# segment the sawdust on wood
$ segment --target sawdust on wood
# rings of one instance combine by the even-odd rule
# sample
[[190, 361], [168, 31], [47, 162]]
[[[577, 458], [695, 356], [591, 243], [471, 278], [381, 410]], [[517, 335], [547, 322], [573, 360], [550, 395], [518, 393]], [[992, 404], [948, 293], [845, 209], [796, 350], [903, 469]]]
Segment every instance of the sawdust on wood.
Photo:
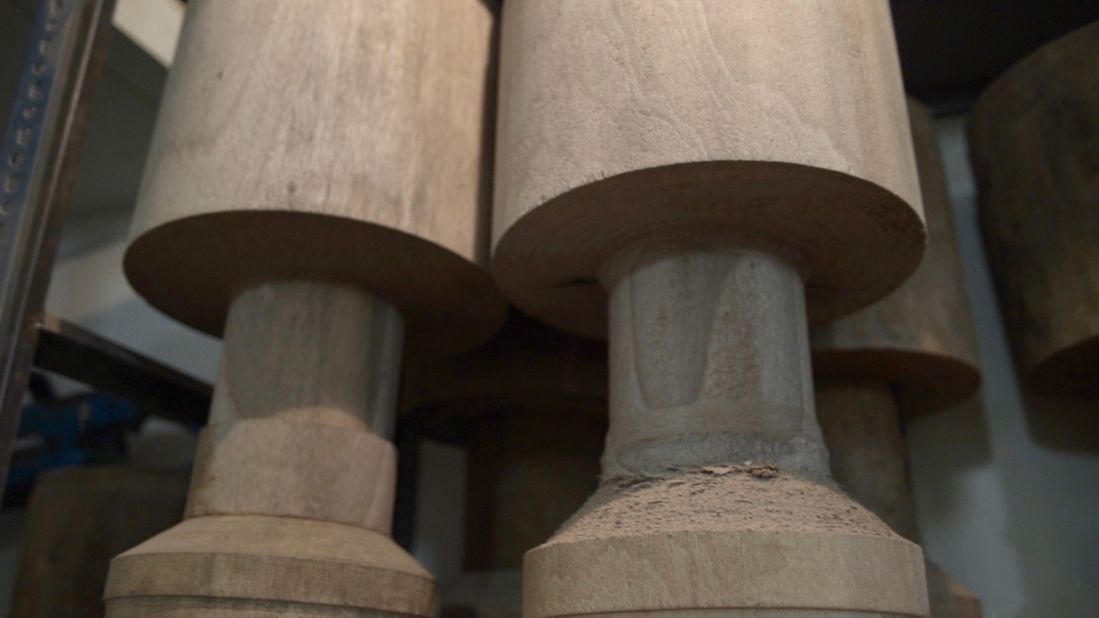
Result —
[[624, 476], [604, 480], [595, 494], [561, 529], [548, 544], [565, 543], [600, 538], [647, 535], [656, 533], [753, 531], [760, 532], [832, 532], [884, 537], [898, 536], [876, 516], [836, 489], [783, 473], [774, 465], [746, 463], [739, 465], [674, 468], [663, 474], [651, 476]]

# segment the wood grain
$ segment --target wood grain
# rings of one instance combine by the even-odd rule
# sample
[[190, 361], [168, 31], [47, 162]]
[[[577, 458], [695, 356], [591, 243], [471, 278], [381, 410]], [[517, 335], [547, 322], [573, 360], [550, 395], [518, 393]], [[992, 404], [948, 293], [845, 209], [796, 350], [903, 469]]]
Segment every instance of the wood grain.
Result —
[[814, 417], [802, 280], [794, 270], [773, 257], [752, 251], [704, 252], [662, 247], [646, 247], [620, 256], [610, 270], [610, 427], [604, 459], [604, 475], [658, 474], [678, 466], [699, 466], [748, 461], [775, 463], [783, 471], [822, 481], [828, 478], [827, 458]]
[[144, 602], [164, 596], [163, 612], [195, 616], [241, 604], [249, 611], [262, 606], [285, 615], [311, 615], [315, 605], [429, 616], [437, 603], [431, 577], [389, 538], [396, 477], [396, 450], [371, 430], [371, 425], [392, 425], [403, 331], [400, 316], [391, 305], [357, 288], [316, 282], [285, 281], [266, 284], [241, 292], [229, 310], [221, 370], [208, 426], [200, 439], [184, 523], [117, 557], [113, 563], [107, 589], [108, 609], [121, 615], [141, 614]]
[[268, 283], [240, 294], [230, 309], [219, 379], [215, 391], [210, 421], [199, 444], [187, 515], [258, 513], [301, 517], [358, 525], [388, 533], [392, 514], [397, 455], [390, 444], [370, 431], [372, 424], [387, 428], [393, 425], [403, 334], [401, 318], [390, 305], [354, 288], [303, 282]]
[[526, 312], [560, 327], [597, 336], [606, 331], [605, 297], [594, 283], [609, 256], [625, 245], [653, 235], [756, 247], [779, 253], [805, 274], [811, 320], [830, 319], [866, 304], [899, 283], [917, 265], [923, 246], [920, 201], [888, 6], [884, 1], [777, 0], [561, 1], [514, 0], [504, 4], [495, 196], [493, 273], [506, 296]]
[[524, 564], [524, 616], [531, 618], [661, 611], [688, 616], [703, 610], [784, 612], [805, 616], [847, 611], [920, 616], [928, 612], [921, 549], [897, 535], [867, 510], [831, 487], [825, 448], [814, 415], [802, 281], [794, 269], [773, 256], [749, 250], [699, 251], [673, 244], [637, 247], [616, 257], [603, 282], [610, 290], [610, 422], [599, 489], [550, 540], [527, 553]]
[[105, 593], [110, 616], [118, 605], [120, 615], [142, 615], [132, 608], [135, 602], [160, 600], [178, 615], [203, 616], [231, 604], [285, 616], [316, 615], [316, 605], [327, 606], [334, 612], [356, 610], [358, 615], [393, 614], [432, 616], [434, 611], [434, 584], [429, 574], [386, 535], [356, 527], [305, 519], [254, 515], [195, 517], [113, 559]]
[[[596, 546], [590, 543], [560, 543], [528, 554], [527, 571], [553, 574], [553, 578], [524, 576], [524, 617], [533, 618], [587, 614], [606, 616], [633, 612], [640, 608], [680, 618], [706, 610], [722, 610], [721, 615], [768, 614], [796, 617], [868, 614], [894, 616], [927, 616], [927, 604], [922, 559], [917, 545], [869, 535], [808, 534], [785, 530], [782, 534], [720, 531], [669, 531], [665, 533], [610, 538]], [[629, 586], [618, 585], [618, 581], [629, 581]]]
[[530, 617], [623, 614], [694, 616], [710, 611], [733, 615], [834, 615], [849, 612], [926, 616], [927, 604], [921, 551], [830, 485], [826, 453], [814, 415], [806, 319], [828, 320], [877, 299], [912, 272], [923, 250], [924, 235], [918, 186], [887, 3], [774, 0], [561, 1], [508, 0], [503, 21], [492, 271], [504, 295], [522, 310], [557, 327], [609, 338], [610, 420], [600, 488], [552, 539], [525, 554], [524, 615]]
[[980, 202], [979, 216], [986, 251], [1017, 362], [1023, 374], [1037, 387], [1051, 392], [1099, 394], [1099, 157], [1099, 90], [1095, 77], [1099, 70], [1099, 24], [1091, 24], [1052, 42], [1022, 60], [989, 87], [973, 109], [969, 133], [972, 163], [978, 181]]
[[370, 293], [352, 287], [299, 281], [269, 283], [241, 292], [231, 307], [210, 421], [212, 425], [256, 418], [277, 418], [285, 422], [317, 424], [350, 429], [373, 429], [385, 435], [393, 423], [404, 337], [403, 320], [393, 307]]
[[493, 13], [478, 0], [359, 2], [355, 0], [246, 0], [223, 2], [205, 0], [191, 4], [147, 161], [125, 267], [134, 288], [154, 305], [187, 324], [214, 334], [220, 333], [229, 303], [239, 290], [273, 278], [354, 282], [396, 304], [410, 322], [410, 332], [437, 347], [460, 348], [490, 335], [503, 320], [503, 307], [481, 267], [487, 253], [488, 157], [483, 154], [493, 84]]
[[917, 102], [909, 99], [909, 113], [929, 235], [928, 246], [920, 266], [912, 276], [887, 297], [862, 310], [831, 323], [814, 327], [811, 332], [814, 370], [818, 380], [880, 380], [898, 388], [906, 412], [925, 412], [952, 404], [972, 395], [980, 387], [980, 377], [976, 341], [954, 229], [953, 210], [933, 121], [928, 110]]

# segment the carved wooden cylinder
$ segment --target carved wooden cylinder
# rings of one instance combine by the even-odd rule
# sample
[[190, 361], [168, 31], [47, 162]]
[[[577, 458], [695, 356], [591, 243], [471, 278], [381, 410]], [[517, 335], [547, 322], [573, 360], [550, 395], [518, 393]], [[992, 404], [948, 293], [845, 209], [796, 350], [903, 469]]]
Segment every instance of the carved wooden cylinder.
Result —
[[221, 333], [228, 305], [237, 291], [258, 282], [285, 279], [338, 281], [367, 289], [396, 305], [405, 317], [411, 338], [430, 341], [432, 347], [460, 348], [489, 336], [501, 324], [503, 309], [477, 264], [485, 257], [488, 209], [482, 153], [494, 17], [480, 0], [361, 2], [354, 0], [248, 0], [229, 2], [202, 0], [190, 5], [148, 158], [124, 269], [134, 288], [152, 304], [186, 324], [214, 334]]
[[[831, 382], [818, 386], [816, 393], [817, 412], [828, 449], [833, 476], [843, 488], [897, 532], [915, 543], [921, 542], [908, 470], [908, 460], [895, 391], [886, 383], [877, 381], [863, 382], [850, 380], [845, 382]], [[980, 618], [982, 614], [980, 599], [929, 558], [925, 564], [931, 618]]]
[[[954, 231], [952, 207], [932, 118], [924, 106], [909, 100], [909, 113], [930, 237], [926, 256], [914, 275], [888, 297], [856, 313], [813, 330], [812, 337], [817, 413], [828, 449], [832, 474], [842, 487], [900, 534], [917, 543], [919, 539], [900, 413], [922, 414], [973, 395], [980, 383], [976, 344]], [[927, 567], [931, 616], [938, 618], [980, 616], [979, 600], [929, 561]]]
[[1099, 89], [1095, 76], [1099, 71], [1099, 24], [1091, 24], [1052, 42], [1022, 60], [989, 87], [974, 107], [969, 130], [971, 156], [979, 187], [981, 225], [989, 263], [1020, 371], [1035, 385], [1046, 390], [1094, 395], [1099, 393], [1099, 193]]
[[396, 451], [386, 440], [369, 430], [368, 418], [392, 418], [395, 380], [404, 327], [393, 307], [353, 287], [303, 282], [268, 283], [241, 293], [232, 304], [225, 331], [225, 351], [210, 420], [200, 439], [184, 523], [114, 558], [105, 593], [110, 615], [126, 617], [166, 611], [167, 615], [222, 615], [273, 608], [283, 615], [312, 615], [325, 605], [344, 612], [355, 611], [431, 616], [437, 601], [430, 575], [389, 538], [396, 467]]
[[104, 611], [102, 596], [110, 560], [118, 553], [179, 522], [183, 512], [187, 488], [186, 475], [126, 466], [73, 466], [50, 472], [37, 479], [26, 513], [26, 523], [21, 532], [18, 569], [12, 592], [10, 615], [16, 618], [52, 616], [102, 616]]
[[484, 138], [492, 84], [494, 14], [479, 0], [236, 0], [191, 2], [150, 152], [124, 268], [135, 289], [156, 307], [192, 326], [226, 338], [209, 425], [200, 440], [184, 523], [115, 558], [105, 594], [111, 616], [348, 615], [432, 616], [438, 605], [432, 577], [390, 538], [396, 453], [385, 437], [393, 425], [402, 352], [407, 338], [438, 352], [461, 350], [490, 335], [502, 322], [505, 308], [481, 264], [487, 248]]
[[610, 423], [599, 490], [551, 540], [527, 553], [524, 563], [524, 615], [530, 618], [582, 615], [692, 616], [704, 611], [749, 616], [764, 611], [797, 617], [861, 611], [887, 615], [925, 615], [927, 605], [921, 551], [830, 486], [825, 452], [813, 408], [806, 319], [832, 318], [878, 298], [912, 272], [923, 250], [924, 229], [888, 6], [885, 2], [774, 1], [508, 0], [503, 21], [492, 271], [505, 296], [525, 311], [559, 327], [610, 338]]
[[817, 381], [844, 380], [877, 380], [897, 388], [907, 411], [929, 411], [958, 401], [972, 394], [980, 384], [976, 343], [954, 228], [953, 212], [933, 121], [928, 110], [915, 101], [910, 101], [908, 109], [929, 235], [926, 254], [917, 271], [889, 296], [855, 313], [812, 330], [813, 365]]
[[878, 298], [912, 271], [922, 252], [921, 208], [887, 3], [778, 0], [676, 2], [567, 0], [552, 2], [518, 0], [504, 5], [494, 221], [494, 274], [505, 295], [527, 312], [556, 325], [592, 335], [606, 332], [605, 294], [595, 283], [609, 257], [624, 247], [653, 236], [764, 248], [787, 257], [806, 277], [809, 312], [813, 319], [831, 318]]
[[405, 399], [418, 434], [468, 446], [465, 528], [464, 574], [460, 580], [443, 590], [443, 615], [470, 615], [480, 618], [517, 618], [521, 613], [521, 568], [524, 553], [549, 538], [595, 489], [599, 476], [599, 457], [606, 428], [607, 367], [605, 346], [599, 342], [561, 333], [515, 313], [497, 336], [467, 353], [410, 368], [407, 374]]

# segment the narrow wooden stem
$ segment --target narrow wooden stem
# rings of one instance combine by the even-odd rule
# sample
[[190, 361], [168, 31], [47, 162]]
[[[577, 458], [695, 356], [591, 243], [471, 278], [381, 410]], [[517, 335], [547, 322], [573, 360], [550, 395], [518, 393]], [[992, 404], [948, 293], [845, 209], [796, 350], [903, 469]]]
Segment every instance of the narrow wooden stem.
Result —
[[914, 542], [919, 542], [914, 503], [907, 470], [907, 456], [895, 394], [888, 383], [852, 381], [819, 385], [817, 391], [818, 418], [830, 453], [830, 464], [833, 478], [857, 500], [877, 515], [896, 532]]
[[563, 421], [560, 414], [548, 414], [531, 410], [511, 409], [502, 415], [482, 417], [474, 430], [473, 443], [469, 453], [469, 479], [466, 509], [465, 569], [470, 572], [521, 569], [524, 552], [546, 541], [563, 522], [580, 507], [596, 488], [599, 475], [599, 456], [602, 446], [602, 423], [594, 418], [573, 418]]
[[321, 520], [359, 526], [387, 533], [390, 529], [394, 495], [396, 456], [392, 445], [371, 430], [388, 432], [394, 421], [403, 329], [401, 317], [391, 305], [355, 287], [289, 280], [261, 285], [241, 293], [229, 309], [220, 377], [215, 393], [210, 423], [200, 439], [186, 516], [260, 514]]
[[265, 284], [245, 291], [234, 300], [227, 318], [223, 356], [210, 419], [212, 424], [255, 418], [278, 418], [286, 421], [373, 429], [385, 436], [394, 422], [403, 334], [402, 316], [389, 304], [357, 288], [309, 282], [292, 281]]
[[777, 465], [782, 471], [822, 481], [827, 480], [827, 457], [814, 412], [803, 283], [799, 274], [782, 260], [764, 253], [744, 250], [712, 251], [669, 249], [643, 249], [618, 255], [604, 278], [610, 292], [610, 427], [603, 462], [605, 478], [625, 474], [653, 474], [678, 467], [749, 461]]

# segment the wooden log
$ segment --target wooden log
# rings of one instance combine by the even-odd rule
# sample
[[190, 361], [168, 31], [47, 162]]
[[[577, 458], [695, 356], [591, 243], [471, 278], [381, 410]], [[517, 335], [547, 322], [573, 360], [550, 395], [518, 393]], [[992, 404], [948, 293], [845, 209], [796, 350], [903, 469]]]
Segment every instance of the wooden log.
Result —
[[1034, 386], [1047, 391], [1091, 395], [1099, 394], [1099, 241], [1099, 180], [1096, 145], [1099, 128], [1099, 91], [1095, 87], [1095, 76], [1099, 71], [1099, 24], [1091, 24], [1044, 46], [1015, 65], [987, 89], [974, 108], [969, 125], [970, 151], [980, 197], [979, 217], [987, 255], [1019, 370]]
[[188, 506], [188, 516], [261, 513], [345, 523], [388, 533], [391, 521], [395, 470], [394, 448], [375, 432], [393, 425], [403, 334], [402, 318], [390, 305], [356, 289], [313, 283], [286, 282], [263, 285], [240, 294], [230, 313], [218, 384], [215, 390], [210, 421], [200, 441]]
[[485, 132], [493, 87], [493, 12], [478, 0], [359, 2], [352, 0], [196, 0], [189, 10], [147, 164], [125, 268], [134, 288], [163, 311], [196, 328], [226, 336], [224, 356], [209, 425], [201, 437], [185, 522], [114, 559], [106, 592], [111, 615], [432, 615], [438, 606], [431, 576], [390, 539], [396, 453], [384, 437], [392, 428], [406, 327], [414, 346], [441, 352], [463, 349], [490, 335], [503, 321], [505, 307], [481, 265], [487, 252]]
[[908, 108], [929, 236], [927, 251], [917, 271], [889, 296], [855, 313], [812, 330], [813, 366], [818, 380], [877, 380], [895, 387], [909, 412], [926, 412], [952, 404], [972, 395], [980, 385], [976, 343], [954, 228], [953, 210], [932, 118], [928, 110], [910, 99]]
[[599, 458], [606, 427], [607, 372], [605, 344], [569, 335], [513, 313], [500, 333], [486, 343], [464, 354], [408, 368], [404, 399], [417, 434], [468, 446], [465, 524], [464, 573], [458, 581], [443, 589], [443, 615], [485, 618], [518, 618], [521, 613], [521, 569], [524, 552], [547, 540], [596, 488], [599, 475]]
[[123, 466], [69, 467], [49, 473], [38, 480], [27, 509], [25, 523], [20, 535], [19, 564], [12, 595], [11, 616], [15, 618], [44, 618], [58, 616], [97, 618], [105, 615], [102, 594], [110, 560], [114, 555], [179, 522], [183, 514], [187, 488], [186, 474], [141, 469]]
[[927, 603], [921, 551], [832, 487], [813, 406], [806, 321], [830, 318], [875, 300], [911, 273], [923, 249], [922, 214], [887, 3], [770, 0], [646, 2], [508, 0], [504, 8], [492, 271], [506, 297], [532, 316], [584, 334], [609, 334], [610, 420], [600, 489], [551, 540], [527, 553], [524, 563], [524, 616], [533, 617], [646, 613], [653, 616], [691, 616], [710, 611], [747, 616], [767, 612], [804, 616], [856, 612], [926, 616]]
[[920, 616], [927, 611], [921, 552], [829, 485], [826, 453], [814, 418], [802, 286], [796, 271], [772, 256], [750, 251], [685, 253], [677, 250], [658, 258], [651, 253], [637, 253], [609, 269], [622, 277], [610, 284], [610, 423], [600, 489], [554, 538], [527, 554], [524, 577], [524, 616], [605, 615], [628, 611], [781, 609], [801, 615], [855, 610]]
[[267, 280], [320, 280], [353, 283], [395, 304], [408, 321], [411, 338], [429, 343], [432, 349], [466, 347], [492, 334], [503, 321], [503, 307], [479, 267], [487, 251], [487, 165], [482, 156], [487, 97], [492, 87], [492, 12], [478, 0], [359, 2], [355, 0], [248, 0], [225, 3], [207, 0], [190, 5], [152, 143], [124, 266], [133, 287], [153, 305], [189, 325], [217, 335], [221, 332], [229, 303], [239, 289]]
[[[816, 391], [817, 414], [830, 454], [830, 465], [834, 478], [843, 488], [897, 532], [916, 543], [921, 543], [908, 469], [908, 461], [895, 390], [886, 382], [848, 380], [821, 384]], [[983, 615], [979, 598], [929, 558], [925, 564], [931, 618], [979, 618]]]
[[[902, 430], [901, 412], [919, 415], [973, 395], [980, 383], [975, 337], [964, 287], [964, 277], [954, 234], [953, 213], [933, 122], [928, 110], [910, 99], [909, 112], [930, 238], [926, 255], [916, 273], [889, 296], [868, 308], [812, 331], [812, 341], [818, 418], [829, 450], [831, 472], [840, 486], [902, 536], [919, 543], [914, 500], [908, 476], [908, 458]], [[931, 615], [936, 618], [958, 618], [980, 616], [980, 604], [974, 595], [929, 561], [926, 565]]]

